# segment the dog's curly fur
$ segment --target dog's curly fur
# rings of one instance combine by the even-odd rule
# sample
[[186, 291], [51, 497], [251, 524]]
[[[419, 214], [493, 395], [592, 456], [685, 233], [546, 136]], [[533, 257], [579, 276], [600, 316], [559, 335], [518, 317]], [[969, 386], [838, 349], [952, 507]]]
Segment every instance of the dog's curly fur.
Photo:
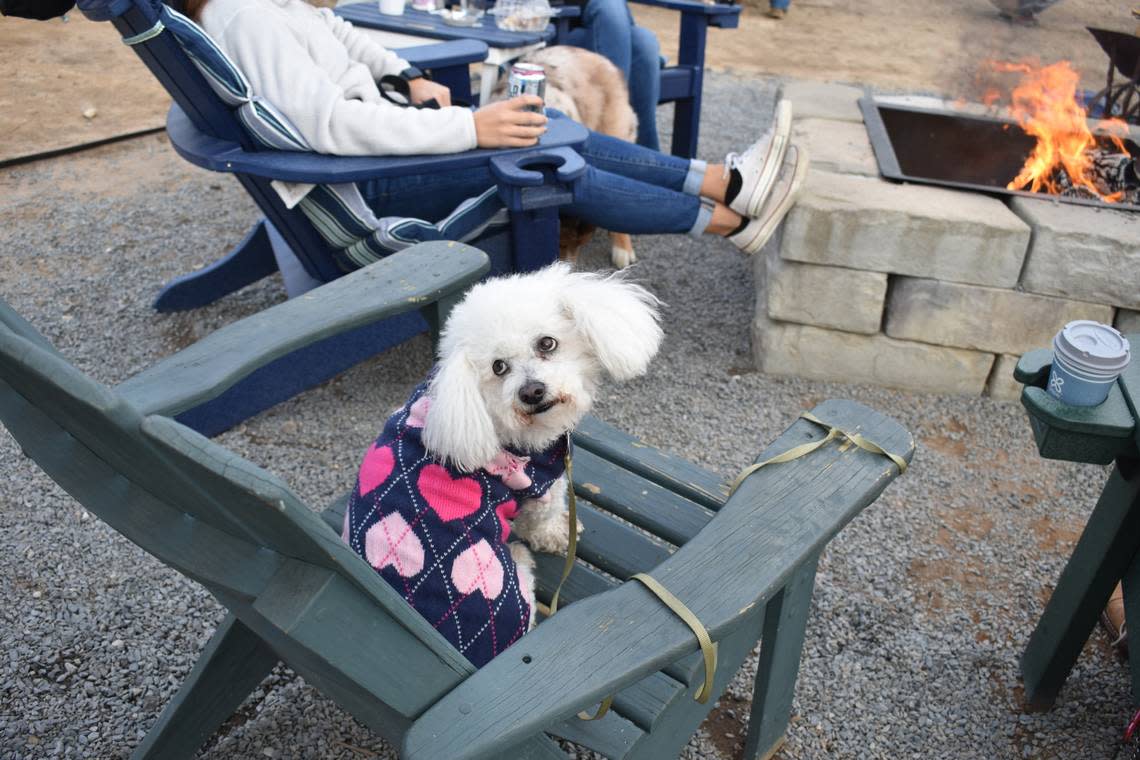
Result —
[[[542, 451], [575, 427], [591, 407], [604, 376], [621, 382], [643, 374], [662, 341], [657, 298], [619, 273], [608, 275], [578, 272], [560, 262], [537, 272], [494, 279], [475, 286], [452, 311], [440, 340], [438, 365], [427, 392], [433, 401], [424, 423], [423, 442], [433, 456], [459, 469], [473, 472], [507, 446], [520, 451]], [[550, 489], [551, 499], [524, 502], [511, 530], [537, 551], [565, 553], [569, 539], [565, 476]], [[511, 554], [522, 573], [532, 575], [533, 560], [522, 544], [512, 544]], [[544, 402], [536, 405], [523, 399], [523, 387], [536, 382], [546, 387]]]
[[[605, 57], [585, 49], [571, 46], [554, 46], [535, 51], [524, 57], [523, 61], [542, 65], [547, 78], [546, 105], [562, 112], [595, 132], [634, 142], [637, 135], [638, 119], [630, 104], [627, 84], [621, 71]], [[580, 220], [563, 217], [560, 238], [561, 258], [572, 262], [576, 260], [581, 249], [592, 237], [596, 227]], [[615, 268], [623, 268], [636, 261], [630, 236], [625, 233], [611, 232], [611, 262]], [[507, 97], [505, 76], [495, 88], [492, 99], [497, 100]]]

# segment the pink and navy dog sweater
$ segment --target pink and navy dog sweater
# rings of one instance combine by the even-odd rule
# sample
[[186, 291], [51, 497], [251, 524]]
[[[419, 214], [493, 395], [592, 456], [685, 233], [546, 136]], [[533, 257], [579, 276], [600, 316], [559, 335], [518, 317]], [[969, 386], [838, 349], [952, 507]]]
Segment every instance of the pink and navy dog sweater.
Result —
[[524, 500], [549, 498], [548, 489], [564, 473], [565, 437], [541, 453], [526, 455], [505, 450], [476, 472], [464, 473], [441, 463], [425, 450], [421, 435], [430, 400], [426, 382], [416, 388], [406, 404], [388, 419], [382, 432], [365, 455], [347, 509], [342, 538], [439, 631], [478, 668], [486, 663], [527, 632], [532, 611], [506, 544], [513, 518]]

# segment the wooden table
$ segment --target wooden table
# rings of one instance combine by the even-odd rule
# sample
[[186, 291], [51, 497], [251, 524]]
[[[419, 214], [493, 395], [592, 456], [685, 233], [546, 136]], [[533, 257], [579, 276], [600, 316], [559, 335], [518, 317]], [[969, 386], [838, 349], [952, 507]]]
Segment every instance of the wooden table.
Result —
[[[1020, 399], [1027, 410], [1038, 449], [1043, 457], [1069, 461], [1115, 465], [1083, 532], [1028, 643], [1021, 662], [1027, 705], [1031, 709], [1050, 709], [1117, 583], [1123, 580], [1126, 618], [1134, 623], [1127, 628], [1134, 704], [1140, 702], [1140, 500], [1140, 361], [1132, 361], [1101, 406], [1084, 408], [1063, 405], [1044, 391], [1052, 359], [1051, 350], [1037, 350], [1020, 358], [1014, 377], [1025, 386]], [[1140, 335], [1129, 335], [1130, 345], [1140, 347]]]

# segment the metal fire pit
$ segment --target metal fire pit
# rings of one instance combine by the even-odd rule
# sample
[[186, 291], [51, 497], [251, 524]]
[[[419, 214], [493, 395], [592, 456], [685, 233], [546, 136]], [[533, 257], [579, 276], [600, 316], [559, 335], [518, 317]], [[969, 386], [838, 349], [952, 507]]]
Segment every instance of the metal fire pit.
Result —
[[[1105, 203], [1098, 200], [1010, 190], [1005, 185], [1017, 175], [1036, 142], [1015, 123], [991, 117], [883, 103], [870, 98], [861, 98], [860, 105], [881, 174], [888, 179], [966, 189], [1000, 195], [1016, 195], [1119, 210], [1140, 210], [1140, 205], [1120, 203]], [[1140, 146], [1129, 140], [1123, 142], [1133, 156], [1140, 154]]]

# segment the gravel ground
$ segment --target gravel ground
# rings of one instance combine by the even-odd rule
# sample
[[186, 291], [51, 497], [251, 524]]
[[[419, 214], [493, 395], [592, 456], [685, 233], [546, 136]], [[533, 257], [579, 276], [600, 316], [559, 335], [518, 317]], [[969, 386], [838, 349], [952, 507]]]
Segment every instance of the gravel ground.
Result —
[[[724, 242], [677, 237], [639, 237], [639, 277], [667, 302], [665, 348], [646, 378], [613, 390], [600, 404], [599, 415], [652, 442], [731, 476], [804, 410], [829, 397], [848, 397], [892, 413], [915, 433], [919, 448], [912, 468], [829, 546], [821, 563], [788, 739], [780, 758], [1072, 758], [1108, 760], [1129, 712], [1127, 673], [1096, 631], [1053, 712], [1029, 715], [1021, 710], [1017, 658], [1105, 478], [1104, 469], [1041, 461], [1019, 405], [982, 398], [945, 397], [765, 377], [748, 370], [748, 325], [753, 308], [751, 263]], [[213, 598], [118, 536], [65, 495], [0, 437], [0, 758], [121, 757], [139, 740], [187, 672], [222, 614]], [[88, 373], [111, 384], [222, 325], [282, 299], [276, 277], [192, 314], [156, 315], [147, 307], [163, 281], [210, 261], [249, 227], [257, 213], [235, 182], [183, 166], [160, 137], [149, 138], [0, 172], [0, 294]], [[221, 435], [222, 442], [285, 478], [307, 502], [320, 506], [351, 485], [357, 460], [390, 409], [429, 368], [429, 345], [422, 337]], [[286, 669], [277, 670], [205, 749], [202, 757], [393, 758], [394, 751]], [[771, 111], [775, 82], [713, 75], [706, 84], [704, 156], [713, 160], [748, 141]], [[752, 661], [683, 754], [685, 758], [734, 758], [746, 729]], [[603, 267], [605, 244], [599, 236], [584, 255], [584, 267]]]

